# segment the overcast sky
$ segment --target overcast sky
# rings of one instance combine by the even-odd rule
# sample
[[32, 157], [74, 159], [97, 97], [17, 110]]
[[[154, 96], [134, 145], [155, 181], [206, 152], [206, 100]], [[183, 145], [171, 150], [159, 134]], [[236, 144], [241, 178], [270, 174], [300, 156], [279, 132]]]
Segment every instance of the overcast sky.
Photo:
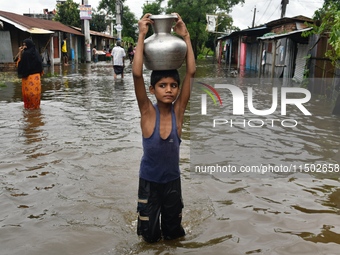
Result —
[[[254, 15], [254, 9], [256, 6], [255, 21], [255, 26], [263, 24], [273, 20], [279, 19], [281, 14], [281, 0], [245, 0], [245, 4], [236, 6], [233, 9], [231, 15], [234, 21], [234, 26], [244, 29], [251, 27]], [[28, 13], [42, 13], [45, 8], [52, 10], [56, 7], [56, 0], [0, 0], [0, 10], [19, 14]], [[315, 10], [321, 7], [324, 1], [322, 0], [289, 0], [289, 4], [287, 6], [286, 17], [293, 17], [299, 15], [303, 15], [311, 18]], [[140, 18], [142, 11], [142, 7], [146, 0], [126, 0], [125, 3], [136, 16], [136, 18]], [[89, 4], [96, 8], [98, 7], [100, 0], [88, 0]], [[75, 0], [73, 1], [80, 4], [82, 0]]]

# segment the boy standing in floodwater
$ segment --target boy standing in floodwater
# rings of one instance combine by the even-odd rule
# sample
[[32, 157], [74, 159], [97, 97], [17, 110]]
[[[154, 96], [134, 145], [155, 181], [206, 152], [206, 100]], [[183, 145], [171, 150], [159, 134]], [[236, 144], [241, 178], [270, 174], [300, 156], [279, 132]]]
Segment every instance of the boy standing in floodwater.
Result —
[[183, 203], [182, 201], [181, 186], [179, 163], [179, 146], [181, 142], [181, 137], [184, 114], [191, 92], [191, 81], [194, 76], [196, 69], [195, 61], [189, 34], [185, 24], [177, 13], [176, 23], [173, 29], [177, 34], [183, 38], [187, 46], [186, 65], [186, 74], [183, 81], [182, 89], [180, 91], [180, 78], [177, 70], [153, 71], [151, 75], [151, 85], [149, 88], [150, 93], [156, 97], [157, 103], [154, 105], [148, 97], [144, 83], [143, 72], [143, 62], [144, 40], [150, 25], [153, 21], [149, 18], [151, 14], [145, 14], [142, 19], [138, 22], [139, 30], [139, 35], [132, 69], [134, 82], [135, 92], [141, 116], [141, 126], [143, 141], [143, 149], [144, 153], [141, 161], [139, 175], [138, 202], [138, 225], [137, 234], [142, 236], [145, 241], [150, 242], [157, 242], [163, 237], [164, 240], [169, 240], [184, 236], [185, 232], [181, 224]]

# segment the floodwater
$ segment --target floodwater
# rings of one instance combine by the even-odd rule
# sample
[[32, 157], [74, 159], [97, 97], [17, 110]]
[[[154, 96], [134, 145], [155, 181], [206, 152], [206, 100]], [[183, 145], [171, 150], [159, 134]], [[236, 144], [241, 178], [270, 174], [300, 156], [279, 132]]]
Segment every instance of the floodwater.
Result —
[[[21, 85], [14, 73], [1, 74], [0, 93], [0, 254], [35, 255], [41, 254], [56, 255], [80, 254], [86, 255], [127, 254], [290, 254], [339, 254], [340, 234], [340, 190], [339, 173], [325, 173], [289, 174], [285, 176], [265, 178], [239, 176], [224, 178], [215, 175], [193, 176], [190, 167], [190, 111], [186, 115], [182, 137], [181, 154], [182, 186], [184, 203], [183, 222], [187, 235], [182, 239], [151, 244], [144, 243], [136, 234], [136, 206], [139, 164], [142, 153], [139, 114], [133, 88], [131, 66], [127, 67], [124, 79], [114, 81], [112, 67], [103, 61], [93, 64], [73, 65], [44, 70], [41, 110], [25, 111], [21, 99]], [[241, 137], [247, 136], [248, 129], [235, 129], [230, 134], [230, 145], [218, 149], [226, 153], [232, 162], [239, 160], [256, 160], [256, 156], [275, 161], [278, 156], [282, 160], [301, 160], [306, 163], [321, 162], [339, 165], [340, 132], [339, 117], [330, 115], [331, 103], [324, 99], [313, 95], [309, 105], [316, 115], [310, 118], [304, 128], [290, 129], [279, 127], [273, 131], [266, 127], [258, 129], [247, 145]], [[208, 61], [197, 61], [197, 78], [227, 77], [226, 69]], [[205, 138], [202, 132], [195, 135], [195, 139]], [[145, 77], [147, 82], [150, 74], [147, 70]]]

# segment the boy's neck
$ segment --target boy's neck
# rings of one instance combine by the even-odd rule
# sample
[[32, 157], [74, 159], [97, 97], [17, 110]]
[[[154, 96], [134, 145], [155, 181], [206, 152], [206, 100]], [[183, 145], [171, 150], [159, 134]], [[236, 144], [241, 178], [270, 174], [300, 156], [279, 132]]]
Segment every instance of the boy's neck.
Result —
[[173, 103], [163, 103], [158, 101], [157, 103], [159, 111], [162, 113], [166, 113], [171, 112], [172, 104]]

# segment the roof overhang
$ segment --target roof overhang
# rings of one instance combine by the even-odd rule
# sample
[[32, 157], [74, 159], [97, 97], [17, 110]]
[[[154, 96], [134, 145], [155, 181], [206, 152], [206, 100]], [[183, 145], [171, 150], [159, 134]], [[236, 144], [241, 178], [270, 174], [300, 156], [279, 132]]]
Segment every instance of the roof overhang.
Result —
[[2, 21], [6, 21], [5, 22], [10, 24], [16, 27], [21, 30], [26, 32], [28, 29], [28, 28], [17, 23], [12, 21], [13, 20], [10, 20], [2, 16], [0, 16], [0, 18]]
[[27, 32], [33, 34], [51, 34], [55, 32], [48, 30], [40, 28], [29, 28], [17, 23], [2, 16], [0, 16], [0, 19], [8, 23], [25, 32]]
[[[91, 30], [90, 31], [90, 35], [94, 36], [98, 36], [110, 39], [114, 39], [118, 37], [112, 36], [108, 34], [103, 33]], [[76, 30], [81, 31], [81, 28], [73, 26], [70, 27]]]
[[32, 34], [53, 34], [54, 32], [52, 31], [39, 28], [32, 28], [27, 31], [28, 32]]
[[233, 32], [228, 35], [225, 35], [217, 38], [217, 40], [221, 40], [231, 38], [236, 38], [240, 36], [254, 36], [259, 35], [265, 33], [265, 32], [270, 30], [271, 29], [266, 26], [259, 26], [261, 27], [256, 27]]

